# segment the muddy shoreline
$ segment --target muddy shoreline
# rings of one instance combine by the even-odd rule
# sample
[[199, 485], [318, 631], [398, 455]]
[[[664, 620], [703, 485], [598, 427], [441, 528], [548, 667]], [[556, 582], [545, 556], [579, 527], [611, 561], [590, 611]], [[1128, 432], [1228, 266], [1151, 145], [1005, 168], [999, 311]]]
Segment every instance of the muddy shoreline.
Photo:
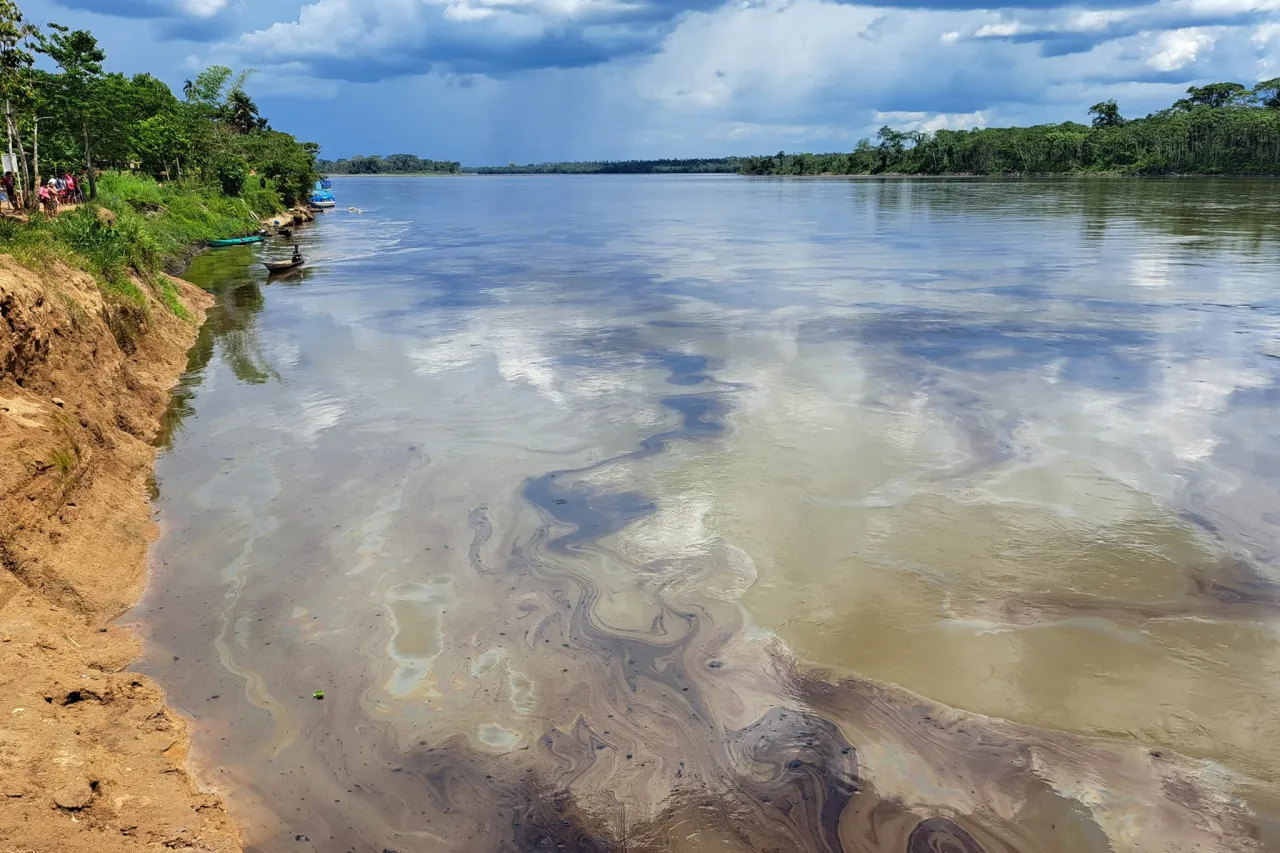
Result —
[[136, 601], [147, 581], [147, 550], [156, 533], [146, 486], [155, 458], [154, 438], [212, 298], [188, 282], [171, 279], [192, 319], [181, 320], [148, 294], [146, 318], [132, 338], [113, 334], [97, 284], [87, 275], [59, 267], [38, 275], [2, 256], [0, 266], [0, 540], [0, 812], [0, 849], [7, 851], [128, 851], [160, 848], [207, 853], [237, 853], [241, 843], [220, 797], [199, 790], [186, 768], [188, 744], [184, 720], [166, 706], [163, 691], [147, 677], [125, 670], [142, 649], [132, 630], [112, 623]]

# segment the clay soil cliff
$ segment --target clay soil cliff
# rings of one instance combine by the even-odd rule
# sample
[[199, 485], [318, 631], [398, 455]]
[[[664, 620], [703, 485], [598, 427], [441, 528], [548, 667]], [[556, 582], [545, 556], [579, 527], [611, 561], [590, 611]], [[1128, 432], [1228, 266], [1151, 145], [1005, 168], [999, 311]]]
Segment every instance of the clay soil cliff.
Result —
[[147, 545], [155, 535], [145, 485], [155, 457], [150, 443], [211, 298], [194, 286], [173, 280], [190, 317], [180, 318], [149, 295], [145, 308], [109, 308], [92, 277], [62, 268], [36, 274], [0, 255], [0, 853], [64, 853], [163, 850], [231, 852], [241, 849], [221, 799], [198, 790], [184, 768], [187, 744], [183, 720], [165, 706], [162, 692], [147, 678], [123, 670], [140, 650], [130, 630], [112, 624], [139, 596], [145, 582]]

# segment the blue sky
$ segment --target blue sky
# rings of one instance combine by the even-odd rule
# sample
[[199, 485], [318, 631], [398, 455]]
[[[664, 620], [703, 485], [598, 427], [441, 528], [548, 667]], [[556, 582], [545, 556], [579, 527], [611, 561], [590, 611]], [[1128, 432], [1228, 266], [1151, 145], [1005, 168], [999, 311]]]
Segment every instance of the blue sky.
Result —
[[274, 125], [322, 144], [324, 157], [405, 152], [475, 164], [567, 159], [612, 159], [848, 149], [881, 125], [927, 129], [1084, 119], [1088, 105], [1114, 96], [1125, 114], [1138, 115], [1169, 104], [1190, 84], [1216, 80], [1254, 81], [1280, 75], [1280, 0], [1021, 0], [1022, 5], [990, 9], [978, 0], [891, 0], [877, 6], [827, 0], [153, 0], [18, 0], [30, 20], [90, 28], [105, 45], [111, 70], [152, 72], [176, 87], [210, 62], [261, 70], [248, 87]]

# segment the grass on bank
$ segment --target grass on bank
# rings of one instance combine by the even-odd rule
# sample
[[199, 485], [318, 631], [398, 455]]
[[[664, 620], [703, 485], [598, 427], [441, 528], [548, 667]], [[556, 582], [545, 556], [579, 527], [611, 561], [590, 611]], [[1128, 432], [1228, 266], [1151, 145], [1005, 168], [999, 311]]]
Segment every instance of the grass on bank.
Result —
[[[228, 197], [217, 188], [204, 185], [172, 182], [162, 185], [149, 177], [123, 173], [101, 175], [97, 204], [85, 204], [52, 218], [35, 212], [27, 222], [11, 217], [0, 217], [0, 253], [7, 253], [31, 269], [46, 270], [57, 261], [94, 276], [111, 310], [107, 320], [123, 349], [130, 349], [146, 316], [148, 299], [141, 288], [147, 286], [161, 303], [184, 320], [189, 316], [164, 272], [180, 270], [192, 249], [212, 239], [242, 235], [257, 230], [261, 219], [285, 208], [281, 197], [272, 183], [251, 182], [239, 197]], [[110, 215], [101, 214], [99, 208], [110, 211]]]

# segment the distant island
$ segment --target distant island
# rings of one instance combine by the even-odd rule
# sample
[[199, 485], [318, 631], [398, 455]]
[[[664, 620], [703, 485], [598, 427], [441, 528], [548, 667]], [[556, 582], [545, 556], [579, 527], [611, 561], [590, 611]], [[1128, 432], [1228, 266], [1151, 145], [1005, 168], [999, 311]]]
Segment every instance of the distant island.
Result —
[[441, 161], [421, 158], [410, 154], [395, 154], [384, 158], [377, 155], [362, 155], [334, 161], [322, 159], [316, 160], [316, 167], [319, 172], [330, 175], [431, 174], [459, 174], [462, 170], [461, 163], [453, 161]]
[[1138, 175], [1280, 175], [1280, 77], [1250, 85], [1231, 82], [1189, 87], [1186, 96], [1169, 107], [1142, 118], [1126, 119], [1113, 99], [1090, 107], [1091, 124], [1071, 122], [1023, 127], [928, 131], [881, 128], [874, 139], [862, 139], [851, 152], [778, 154], [770, 156], [542, 163], [522, 165], [463, 167], [458, 162], [425, 160], [412, 155], [371, 156], [316, 163], [319, 170], [331, 174], [672, 174], [692, 173], [795, 176], [818, 175], [1021, 175], [1117, 174]]

